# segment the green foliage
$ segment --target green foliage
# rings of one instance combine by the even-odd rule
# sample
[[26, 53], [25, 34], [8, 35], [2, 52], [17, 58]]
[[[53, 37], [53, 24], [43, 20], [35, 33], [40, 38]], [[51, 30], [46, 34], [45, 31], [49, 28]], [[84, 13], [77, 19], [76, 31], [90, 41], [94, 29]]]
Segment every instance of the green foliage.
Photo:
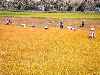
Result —
[[[52, 10], [61, 11], [74, 11], [74, 10], [75, 8], [76, 10], [75, 9], [76, 12], [77, 10], [78, 7], [78, 11], [83, 11], [82, 12], [85, 10], [86, 11], [95, 11], [95, 7], [97, 7], [95, 5], [99, 3], [95, 3], [94, 1], [94, 3], [90, 1], [83, 1], [82, 3], [78, 3], [78, 6], [77, 3], [75, 7], [74, 3], [70, 2], [72, 1], [67, 2], [66, 0], [66, 2], [61, 0], [54, 1], [50, 1], [50, 0], [49, 1], [43, 0], [36, 2], [35, 2], [32, 0], [28, 1], [30, 0], [17, 0], [11, 1], [1, 0], [0, 2], [0, 6], [1, 8], [0, 9], [7, 10], [11, 9], [14, 10], [29, 10], [44, 11], [54, 11]], [[45, 10], [40, 9], [39, 6], [44, 7]]]
[[60, 18], [58, 19], [63, 18], [87, 18], [96, 19], [100, 19], [100, 13], [95, 13], [91, 12], [87, 13], [80, 13], [82, 12], [72, 13], [68, 12], [64, 13], [58, 12], [60, 13], [54, 13], [40, 12], [16, 12], [4, 11], [0, 11], [0, 17], [8, 16], [17, 17], [32, 17], [45, 18], [49, 18], [47, 17], [54, 18]]

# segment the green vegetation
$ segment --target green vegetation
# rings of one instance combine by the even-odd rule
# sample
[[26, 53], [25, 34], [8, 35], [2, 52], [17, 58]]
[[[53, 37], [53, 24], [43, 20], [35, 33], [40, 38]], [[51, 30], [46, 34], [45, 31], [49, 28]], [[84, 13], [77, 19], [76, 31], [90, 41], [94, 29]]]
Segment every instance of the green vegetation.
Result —
[[27, 10], [42, 11], [82, 11], [80, 12], [89, 11], [95, 11], [99, 12], [99, 8], [97, 11], [96, 8], [97, 6], [98, 8], [100, 4], [99, 0], [92, 0], [94, 1], [88, 0], [89, 1], [85, 0], [81, 1], [77, 2], [79, 1], [74, 2], [72, 1], [58, 0], [54, 1], [50, 0], [46, 1], [48, 0], [41, 0], [36, 2], [32, 0], [28, 1], [30, 0], [12, 0], [14, 1], [10, 0], [12, 1], [0, 0], [0, 10], [20, 10], [18, 11], [23, 10]]
[[70, 12], [62, 13], [61, 12], [57, 13], [53, 13], [39, 12], [16, 12], [4, 11], [0, 11], [0, 17], [8, 16], [19, 17], [31, 17], [44, 18], [80, 18], [93, 19], [100, 19], [100, 13], [96, 13], [90, 12], [84, 13], [80, 12], [74, 13], [71, 12], [70, 14]]

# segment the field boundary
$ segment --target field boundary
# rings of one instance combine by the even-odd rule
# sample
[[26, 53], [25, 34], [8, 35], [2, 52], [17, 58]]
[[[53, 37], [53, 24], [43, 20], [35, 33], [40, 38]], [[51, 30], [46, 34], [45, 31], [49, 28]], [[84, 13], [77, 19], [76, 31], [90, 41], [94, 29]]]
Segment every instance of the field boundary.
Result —
[[5, 11], [0, 11], [0, 17], [8, 17], [6, 16], [11, 17], [26, 17], [39, 18], [56, 18], [60, 19], [67, 18], [71, 18], [75, 19], [73, 18], [77, 19], [75, 18], [80, 19], [100, 19], [100, 13], [92, 12], [88, 12], [84, 13], [80, 12], [62, 12], [64, 13], [60, 12], [56, 12], [58, 13], [52, 12], [53, 13], [43, 12], [19, 12]]

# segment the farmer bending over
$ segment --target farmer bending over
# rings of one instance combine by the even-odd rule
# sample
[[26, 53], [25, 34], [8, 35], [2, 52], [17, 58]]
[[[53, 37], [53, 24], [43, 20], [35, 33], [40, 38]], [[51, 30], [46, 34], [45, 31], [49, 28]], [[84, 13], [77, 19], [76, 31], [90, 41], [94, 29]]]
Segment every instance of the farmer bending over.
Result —
[[6, 25], [8, 25], [12, 23], [10, 18], [7, 18], [6, 21]]

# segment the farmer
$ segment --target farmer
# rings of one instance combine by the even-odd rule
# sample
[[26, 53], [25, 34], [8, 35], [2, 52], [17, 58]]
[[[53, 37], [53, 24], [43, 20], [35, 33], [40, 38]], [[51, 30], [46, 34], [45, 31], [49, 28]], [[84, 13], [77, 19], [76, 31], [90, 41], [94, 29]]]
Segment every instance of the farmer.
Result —
[[91, 39], [95, 38], [95, 33], [96, 35], [95, 31], [95, 27], [94, 26], [90, 26], [89, 35], [90, 40]]
[[85, 23], [84, 25], [84, 21], [82, 21], [81, 26], [82, 27], [84, 27]]
[[48, 28], [47, 24], [44, 28], [46, 31]]
[[8, 25], [12, 23], [11, 19], [10, 18], [6, 18], [6, 25]]
[[60, 28], [63, 29], [63, 21], [60, 21]]

